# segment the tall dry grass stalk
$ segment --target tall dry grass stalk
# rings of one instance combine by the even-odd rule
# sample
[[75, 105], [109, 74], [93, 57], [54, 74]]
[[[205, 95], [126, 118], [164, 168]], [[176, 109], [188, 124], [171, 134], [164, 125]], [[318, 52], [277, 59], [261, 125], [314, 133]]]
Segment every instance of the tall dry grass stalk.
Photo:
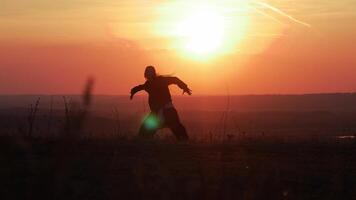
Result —
[[230, 140], [234, 137], [233, 134], [227, 134], [227, 129], [230, 111], [230, 95], [228, 92], [227, 97], [225, 110], [223, 110], [221, 115], [216, 126], [212, 129], [214, 130], [209, 130], [208, 134], [209, 136], [209, 141], [210, 143], [223, 142]]
[[52, 136], [52, 126], [53, 110], [53, 96], [51, 96], [50, 99], [49, 111], [48, 115], [47, 128], [47, 132], [48, 136]]
[[227, 99], [226, 108], [223, 114], [222, 125], [222, 138], [223, 142], [227, 139], [228, 139], [231, 137], [227, 138], [227, 125], [229, 117], [230, 109], [230, 95], [228, 91]]
[[76, 137], [80, 136], [84, 123], [87, 117], [92, 103], [93, 95], [94, 79], [92, 78], [88, 78], [82, 95], [82, 99], [81, 103], [77, 103], [72, 101], [72, 99], [67, 100], [67, 97], [63, 96], [64, 105], [65, 111], [65, 118], [64, 133], [66, 137]]
[[112, 111], [113, 116], [115, 123], [114, 133], [114, 137], [121, 138], [125, 137], [123, 136], [121, 128], [122, 130], [121, 123], [120, 114], [117, 108], [118, 107], [114, 107]]
[[34, 125], [36, 117], [36, 115], [39, 109], [40, 98], [38, 98], [35, 103], [36, 104], [30, 104], [29, 114], [28, 115], [27, 119], [28, 127], [28, 131], [27, 136], [29, 137], [33, 137], [33, 133]]

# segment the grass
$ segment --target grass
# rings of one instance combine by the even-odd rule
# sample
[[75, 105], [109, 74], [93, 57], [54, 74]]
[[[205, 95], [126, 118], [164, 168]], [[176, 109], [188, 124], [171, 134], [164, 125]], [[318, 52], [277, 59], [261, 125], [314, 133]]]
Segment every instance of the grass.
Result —
[[25, 196], [31, 199], [351, 199], [355, 196], [356, 162], [354, 155], [356, 151], [355, 143], [351, 142], [321, 141], [284, 141], [259, 139], [251, 140], [245, 140], [228, 144], [211, 144], [197, 143], [179, 144], [161, 140], [154, 140], [150, 142], [131, 140], [97, 140], [86, 139], [74, 140], [22, 139], [9, 137], [2, 139], [1, 161], [2, 165], [1, 172], [2, 196], [8, 198], [16, 196], [18, 200]]
[[[208, 133], [205, 138], [193, 138], [190, 142], [181, 144], [176, 142], [174, 138], [164, 135], [153, 140], [143, 141], [130, 136], [124, 126], [128, 124], [116, 107], [112, 110], [112, 136], [105, 139], [93, 136], [89, 137], [88, 130], [83, 130], [88, 123], [92, 101], [93, 79], [88, 79], [81, 100], [77, 103], [63, 96], [64, 110], [63, 115], [56, 117], [51, 98], [49, 113], [45, 117], [38, 115], [40, 100], [30, 107], [27, 120], [27, 134], [23, 134], [24, 127], [19, 128], [21, 134], [9, 134], [0, 137], [0, 199], [7, 199], [241, 199], [245, 200], [258, 199], [353, 199], [356, 195], [356, 139], [339, 140], [335, 137], [308, 137], [290, 138], [267, 136], [264, 129], [260, 134], [250, 134], [230, 112], [230, 101], [228, 97], [226, 108], [222, 113], [219, 122]], [[46, 131], [36, 134], [36, 125], [46, 124]], [[52, 137], [56, 130], [60, 132], [56, 137]], [[228, 129], [228, 124], [232, 125], [233, 129]], [[95, 118], [96, 122], [101, 118]]]

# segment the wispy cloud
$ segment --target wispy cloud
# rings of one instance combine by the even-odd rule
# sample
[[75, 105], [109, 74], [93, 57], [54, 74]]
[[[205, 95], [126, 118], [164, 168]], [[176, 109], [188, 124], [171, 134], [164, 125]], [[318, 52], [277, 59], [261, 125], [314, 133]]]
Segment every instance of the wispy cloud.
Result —
[[271, 19], [276, 22], [283, 25], [284, 23], [283, 22], [279, 20], [275, 17], [269, 14], [268, 14], [260, 9], [255, 7], [253, 7], [256, 11], [266, 17]]
[[[286, 18], [291, 21], [299, 24], [306, 27], [311, 28], [312, 26], [308, 23], [302, 21], [292, 16], [278, 8], [271, 5], [265, 2], [255, 1], [251, 2], [256, 5], [261, 6], [272, 11], [277, 14]], [[260, 13], [268, 17], [269, 17], [278, 22], [280, 23], [282, 22], [275, 17], [270, 15], [265, 12], [264, 12], [258, 8], [255, 7], [256, 10]]]

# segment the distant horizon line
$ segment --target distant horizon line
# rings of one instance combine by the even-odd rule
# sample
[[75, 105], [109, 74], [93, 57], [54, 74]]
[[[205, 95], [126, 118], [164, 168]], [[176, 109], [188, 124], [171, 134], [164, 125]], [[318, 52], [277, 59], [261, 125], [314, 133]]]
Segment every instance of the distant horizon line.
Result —
[[[248, 94], [199, 94], [190, 96], [186, 95], [182, 95], [172, 94], [172, 96], [189, 97], [204, 97], [231, 96], [293, 96], [314, 95], [355, 95], [356, 91], [354, 92], [325, 92], [305, 93], [259, 93], [252, 94], [254, 93]], [[29, 94], [23, 93], [25, 94], [0, 94], [0, 96], [79, 96], [83, 95], [79, 93], [73, 94], [67, 93], [69, 94], [40, 94], [32, 93], [34, 94]], [[129, 96], [129, 94], [95, 94], [92, 96]], [[146, 95], [140, 94], [136, 96], [144, 96]]]

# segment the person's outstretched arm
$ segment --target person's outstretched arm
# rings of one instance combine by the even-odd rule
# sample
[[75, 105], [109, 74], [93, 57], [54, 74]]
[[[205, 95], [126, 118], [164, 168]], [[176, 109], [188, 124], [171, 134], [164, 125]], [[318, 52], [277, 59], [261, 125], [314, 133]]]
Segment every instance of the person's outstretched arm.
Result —
[[192, 94], [192, 90], [190, 89], [189, 88], [186, 83], [183, 82], [183, 81], [176, 77], [166, 77], [168, 84], [175, 84], [180, 88], [183, 90], [183, 94], [186, 93], [188, 93], [190, 95]]
[[131, 100], [135, 94], [136, 93], [142, 90], [144, 90], [144, 85], [139, 85], [137, 86], [136, 86], [132, 88], [130, 94], [131, 92], [130, 97]]

